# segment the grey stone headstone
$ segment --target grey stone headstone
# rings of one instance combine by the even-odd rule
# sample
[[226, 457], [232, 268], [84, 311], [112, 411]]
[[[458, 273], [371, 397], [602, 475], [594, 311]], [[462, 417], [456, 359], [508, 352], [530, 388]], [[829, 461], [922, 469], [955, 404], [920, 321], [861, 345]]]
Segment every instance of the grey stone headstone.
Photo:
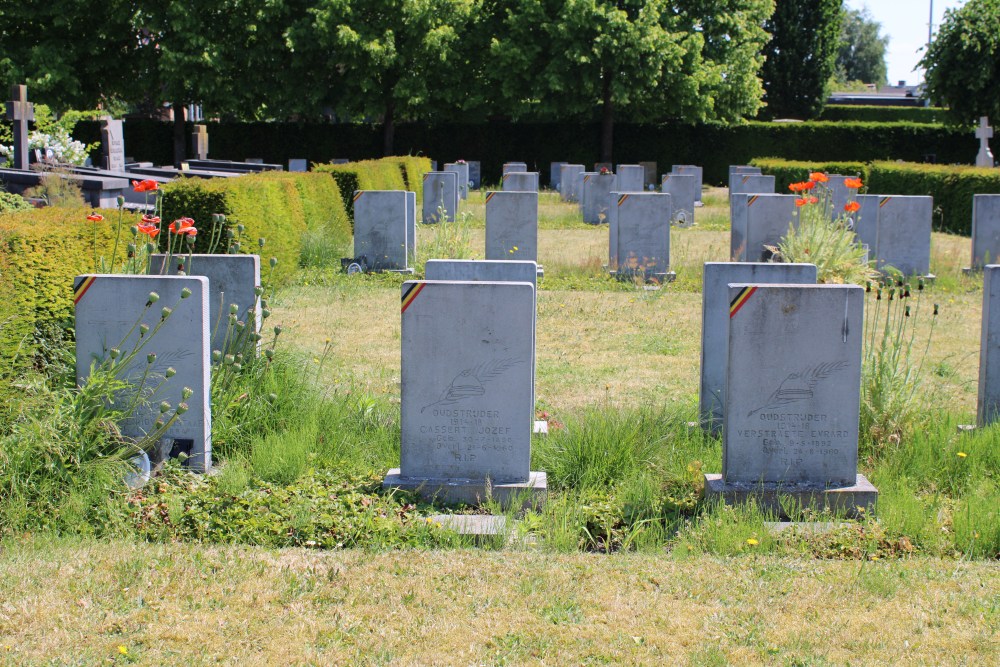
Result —
[[412, 266], [416, 261], [416, 193], [411, 191], [406, 191], [406, 224], [408, 265]]
[[599, 224], [606, 221], [607, 212], [611, 203], [611, 193], [614, 187], [616, 177], [613, 173], [589, 175], [585, 173], [583, 178], [582, 199], [584, 222], [591, 224]]
[[701, 202], [702, 189], [703, 185], [703, 167], [695, 165], [672, 165], [670, 173], [684, 175], [694, 175], [696, 179], [696, 202]]
[[204, 160], [208, 158], [209, 146], [209, 140], [207, 126], [199, 124], [195, 124], [191, 136], [191, 149], [192, 153], [196, 159]]
[[455, 221], [459, 203], [457, 174], [453, 172], [442, 172], [432, 171], [424, 173], [423, 182], [423, 192], [422, 219], [425, 224], [432, 224], [440, 222], [442, 209], [445, 220], [451, 222]]
[[846, 188], [845, 181], [849, 178], [854, 178], [853, 176], [836, 174], [828, 174], [828, 182], [824, 185], [830, 190], [830, 197], [832, 205], [831, 210], [831, 217], [835, 219], [845, 214], [844, 206], [856, 198], [856, 189]]
[[775, 177], [756, 174], [737, 174], [731, 179], [730, 190], [730, 195], [737, 194], [775, 194]]
[[728, 360], [728, 330], [730, 306], [729, 283], [776, 284], [815, 284], [817, 279], [817, 267], [812, 264], [731, 262], [706, 262], [703, 269], [700, 395], [699, 406], [701, 426], [714, 433], [721, 431], [725, 409], [725, 383]]
[[739, 174], [761, 174], [761, 168], [748, 165], [729, 165], [729, 182], [732, 182], [734, 175]]
[[502, 169], [502, 176], [510, 172], [528, 172], [528, 167], [526, 163], [522, 162], [508, 162], [503, 164]]
[[643, 182], [644, 186], [656, 186], [657, 182], [657, 162], [653, 161], [642, 161], [638, 163], [643, 169]]
[[972, 268], [977, 270], [988, 264], [997, 264], [1000, 260], [1000, 194], [974, 194], [973, 199], [972, 238]]
[[401, 464], [398, 471], [390, 471], [385, 484], [415, 488], [453, 500], [476, 501], [455, 496], [461, 492], [485, 497], [487, 484], [496, 492], [499, 485], [518, 484], [531, 488], [544, 481], [530, 471], [530, 439], [533, 425], [532, 372], [535, 289], [528, 283], [410, 281], [402, 285], [401, 364]]
[[520, 260], [537, 261], [538, 227], [538, 192], [515, 192], [487, 192], [485, 203], [485, 246], [486, 258], [492, 260]]
[[467, 199], [469, 184], [469, 171], [467, 163], [449, 163], [444, 165], [444, 171], [452, 172], [456, 173], [458, 182], [459, 194], [460, 199]]
[[618, 193], [635, 192], [643, 192], [645, 189], [645, 175], [643, 167], [639, 165], [619, 165], [613, 190]]
[[930, 276], [930, 250], [932, 226], [933, 198], [929, 196], [902, 196], [894, 195], [882, 197], [878, 204], [877, 242], [873, 250], [873, 255], [877, 263], [876, 268], [883, 271], [890, 267], [897, 269], [906, 276]]
[[246, 158], [244, 163], [251, 164], [264, 164], [264, 162], [263, 158]]
[[502, 181], [502, 190], [506, 192], [523, 191], [538, 192], [539, 180], [539, 176], [537, 172], [514, 172], [510, 171], [503, 174]]
[[288, 161], [288, 172], [308, 172], [308, 160], [304, 159], [290, 158]]
[[110, 171], [124, 172], [126, 168], [125, 152], [122, 121], [104, 117], [101, 122], [101, 128], [103, 168]]
[[854, 485], [857, 480], [857, 471], [864, 300], [864, 288], [851, 285], [826, 285], [808, 286], [732, 284], [729, 291], [730, 304], [723, 451], [723, 478], [727, 483], [762, 484], [807, 484], [821, 488]]
[[1000, 264], [984, 266], [983, 275], [984, 282], [983, 295], [982, 324], [977, 412], [979, 426], [986, 426], [994, 423], [1000, 419]]
[[[345, 158], [335, 158], [331, 160], [331, 164], [347, 164], [351, 161]], [[432, 166], [436, 171], [436, 161], [432, 161]]]
[[560, 190], [562, 167], [569, 163], [566, 162], [550, 162], [550, 177], [549, 186], [550, 188], [558, 191]]
[[584, 186], [590, 176], [598, 176], [597, 172], [580, 171], [575, 174], [573, 181], [573, 188], [572, 192], [576, 195], [574, 201], [576, 201], [578, 205], [582, 216], [584, 211]]
[[[186, 465], [195, 471], [206, 472], [211, 468], [210, 349], [208, 279], [204, 277], [115, 275], [78, 275], [74, 281], [77, 380], [80, 384], [89, 376], [93, 360], [108, 358], [113, 347], [120, 350], [119, 364], [139, 345], [138, 353], [122, 373], [134, 386], [115, 397], [118, 406], [127, 406], [138, 394], [148, 398], [152, 390], [157, 389], [151, 401], [140, 401], [130, 417], [118, 423], [122, 433], [128, 437], [141, 438], [154, 432], [160, 401], [170, 402], [170, 416], [182, 401], [189, 409], [164, 433], [164, 440], [190, 452]], [[148, 325], [150, 331], [140, 340], [138, 322]], [[187, 386], [193, 392], [187, 400], [183, 400], [182, 391]], [[156, 293], [160, 299], [148, 306], [151, 293]], [[173, 310], [167, 318], [161, 317], [164, 306]], [[164, 377], [169, 367], [177, 372], [170, 378]], [[147, 354], [156, 354], [152, 364], [147, 364]], [[181, 298], [184, 288], [192, 293], [185, 299]], [[154, 452], [154, 459], [159, 459], [162, 451]], [[148, 365], [147, 381], [141, 382]]]
[[560, 170], [560, 200], [568, 202], [575, 202], [579, 201], [579, 193], [578, 184], [580, 177], [584, 170], [583, 164], [564, 164]]
[[369, 269], [376, 271], [408, 271], [409, 245], [407, 234], [409, 225], [408, 214], [408, 199], [406, 191], [381, 191], [370, 190], [354, 192], [354, 257], [366, 256]]
[[878, 222], [879, 202], [883, 199], [883, 195], [873, 194], [856, 195], [855, 199], [861, 207], [851, 217], [854, 223], [854, 229], [858, 242], [869, 247], [869, 251], [873, 256], [877, 246], [878, 234]]
[[470, 187], [474, 189], [479, 189], [481, 186], [481, 161], [468, 161], [469, 171], [469, 177]]
[[670, 229], [672, 214], [671, 195], [659, 193], [612, 193], [612, 213], [609, 222], [609, 240], [610, 270], [621, 278], [639, 276], [662, 283], [674, 279], [670, 269]]
[[771, 194], [753, 195], [742, 194], [730, 196], [731, 230], [731, 258], [735, 261], [743, 261], [758, 262], [767, 255], [764, 245], [775, 246], [788, 232], [790, 226], [797, 225], [799, 212], [795, 204], [796, 196]]
[[[260, 260], [259, 255], [233, 254], [175, 255], [171, 256], [171, 266], [163, 267], [168, 255], [162, 254], [150, 255], [147, 273], [151, 275], [176, 275], [182, 270], [188, 276], [202, 276], [208, 278], [209, 321], [211, 340], [211, 349], [227, 352], [236, 349], [247, 349], [242, 345], [248, 335], [261, 330], [262, 312], [260, 301], [255, 292], [255, 288], [261, 285]], [[237, 307], [237, 321], [249, 326], [245, 334], [229, 326], [228, 315], [231, 304]]]
[[697, 186], [696, 176], [690, 174], [664, 174], [661, 183], [661, 192], [672, 195], [674, 221], [680, 225], [685, 226], [693, 225]]

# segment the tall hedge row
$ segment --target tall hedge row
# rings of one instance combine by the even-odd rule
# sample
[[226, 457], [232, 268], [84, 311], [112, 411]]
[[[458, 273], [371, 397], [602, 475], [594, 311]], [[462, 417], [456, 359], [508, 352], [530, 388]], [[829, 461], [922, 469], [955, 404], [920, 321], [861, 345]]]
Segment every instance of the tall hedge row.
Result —
[[[743, 164], [756, 157], [777, 155], [796, 160], [847, 161], [903, 160], [912, 162], [971, 163], [978, 151], [978, 143], [971, 130], [921, 122], [839, 122], [774, 123], [752, 122], [738, 125], [665, 123], [661, 124], [616, 123], [614, 133], [614, 163], [656, 161], [662, 174], [674, 163], [703, 165], [706, 183], [725, 184], [730, 164]], [[474, 124], [400, 124], [395, 131], [396, 153], [432, 157], [442, 164], [460, 159], [481, 161], [483, 182], [498, 183], [503, 162], [525, 161], [547, 181], [550, 161], [568, 161], [592, 165], [600, 155], [600, 123], [513, 123], [497, 122]], [[239, 160], [254, 156], [283, 165], [289, 158], [302, 158], [325, 164], [336, 157], [362, 161], [381, 154], [381, 137], [378, 126], [357, 124], [251, 123], [209, 123], [210, 156]], [[163, 163], [172, 161], [172, 137], [169, 124], [129, 119], [124, 126], [126, 152], [135, 158]], [[92, 135], [99, 138], [94, 124]]]
[[931, 195], [934, 199], [935, 229], [970, 236], [971, 230], [973, 194], [1000, 194], [1000, 173], [997, 169], [881, 161], [868, 163], [852, 162], [798, 162], [769, 158], [752, 161], [763, 173], [776, 175], [776, 192], [787, 192], [787, 184], [807, 179], [809, 171], [859, 175], [865, 183], [865, 191], [875, 194], [910, 195]]
[[[386, 158], [381, 160], [368, 160], [339, 164], [320, 164], [312, 166], [314, 172], [328, 174], [335, 180], [340, 190], [341, 197], [345, 203], [348, 216], [353, 224], [353, 193], [358, 190], [407, 190], [406, 165], [397, 158]], [[430, 170], [430, 162], [428, 158], [425, 171]], [[415, 171], [419, 173], [419, 168]]]
[[870, 105], [827, 105], [821, 113], [818, 120], [837, 122], [905, 122], [939, 124], [944, 123], [946, 119], [946, 109], [939, 107], [897, 107]]

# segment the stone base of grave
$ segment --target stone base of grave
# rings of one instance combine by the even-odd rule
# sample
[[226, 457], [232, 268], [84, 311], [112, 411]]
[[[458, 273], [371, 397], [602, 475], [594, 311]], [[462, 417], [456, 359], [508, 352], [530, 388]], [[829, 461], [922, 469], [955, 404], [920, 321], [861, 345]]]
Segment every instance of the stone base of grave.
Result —
[[[656, 282], [660, 284], [664, 284], [672, 282], [676, 279], [676, 273], [672, 271], [662, 273], [655, 273], [646, 277], [646, 282]], [[635, 273], [621, 272], [610, 270], [608, 270], [610, 276], [620, 280], [632, 280], [636, 275]]]
[[401, 269], [397, 270], [393, 269], [385, 269], [384, 272], [390, 273], [405, 274], [407, 275], [414, 274], [415, 269], [411, 268], [407, 268], [405, 269]]
[[957, 426], [957, 434], [966, 434], [974, 432], [978, 427], [976, 424], [961, 424]]
[[439, 524], [444, 528], [451, 530], [461, 535], [484, 536], [495, 536], [503, 533], [506, 529], [506, 517], [489, 515], [446, 515], [440, 514], [428, 517], [428, 521]]
[[719, 500], [728, 505], [746, 504], [752, 498], [763, 512], [785, 519], [789, 518], [782, 506], [782, 500], [791, 500], [794, 505], [817, 510], [830, 509], [834, 514], [855, 518], [873, 513], [879, 492], [864, 475], [858, 474], [854, 485], [836, 488], [824, 488], [800, 484], [781, 485], [774, 483], [726, 483], [720, 474], [705, 474], [705, 500]]
[[399, 468], [389, 470], [383, 482], [383, 489], [395, 488], [416, 493], [427, 500], [436, 500], [450, 504], [481, 505], [489, 499], [495, 500], [505, 507], [509, 507], [514, 503], [518, 503], [523, 510], [542, 505], [547, 497], [547, 476], [545, 472], [531, 471], [527, 482], [498, 484], [494, 483], [487, 485], [486, 481], [479, 479], [442, 479], [403, 477]]

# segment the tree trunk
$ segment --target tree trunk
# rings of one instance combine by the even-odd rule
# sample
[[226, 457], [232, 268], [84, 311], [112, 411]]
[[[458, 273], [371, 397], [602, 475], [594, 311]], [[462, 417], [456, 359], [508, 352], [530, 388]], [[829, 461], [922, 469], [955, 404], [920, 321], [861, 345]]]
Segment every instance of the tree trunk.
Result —
[[181, 164], [186, 158], [186, 139], [184, 109], [185, 111], [185, 103], [176, 100], [173, 104], [173, 144], [174, 166], [179, 169]]
[[612, 99], [612, 72], [605, 68], [602, 72], [602, 111], [601, 134], [601, 143], [600, 162], [612, 163], [613, 143], [614, 110]]
[[394, 100], [390, 99], [386, 101], [383, 125], [383, 156], [389, 156], [393, 155], [394, 143], [394, 116], [395, 104]]

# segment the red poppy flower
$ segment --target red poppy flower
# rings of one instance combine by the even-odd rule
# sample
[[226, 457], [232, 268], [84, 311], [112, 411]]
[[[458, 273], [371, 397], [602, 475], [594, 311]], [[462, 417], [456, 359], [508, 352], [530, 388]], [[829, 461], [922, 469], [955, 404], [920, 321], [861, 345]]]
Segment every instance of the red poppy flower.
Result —
[[149, 179], [139, 181], [132, 180], [133, 190], [136, 192], [146, 192], [158, 190], [158, 185], [156, 181]]
[[185, 234], [189, 236], [194, 236], [198, 233], [194, 226], [194, 222], [192, 218], [183, 217], [172, 222], [168, 227], [169, 231], [176, 234]]
[[801, 191], [805, 189], [805, 182], [799, 182], [797, 183], [792, 183], [788, 185], [789, 190], [796, 193]]
[[104, 220], [104, 215], [93, 213], [85, 217], [88, 221], [99, 222]]
[[797, 207], [801, 207], [809, 203], [809, 200], [805, 198], [798, 198], [795, 200], [795, 204]]
[[138, 227], [139, 232], [144, 234], [150, 237], [151, 239], [156, 237], [160, 231], [158, 226], [154, 224], [139, 224]]
[[814, 196], [812, 196], [808, 198], [808, 200], [810, 204], [815, 204], [819, 202], [818, 198]]
[[844, 183], [845, 187], [855, 189], [861, 188], [863, 184], [860, 178], [845, 178]]
[[142, 216], [142, 223], [149, 225], [155, 225], [160, 223], [160, 218], [152, 215], [147, 214]]
[[855, 201], [850, 201], [844, 206], [844, 210], [849, 213], [857, 212], [860, 208], [860, 204]]
[[816, 186], [816, 182], [810, 180], [803, 183], [803, 190], [811, 190]]
[[827, 175], [821, 172], [812, 172], [809, 176], [810, 180], [816, 182], [821, 182], [823, 183], [828, 182], [829, 179]]

